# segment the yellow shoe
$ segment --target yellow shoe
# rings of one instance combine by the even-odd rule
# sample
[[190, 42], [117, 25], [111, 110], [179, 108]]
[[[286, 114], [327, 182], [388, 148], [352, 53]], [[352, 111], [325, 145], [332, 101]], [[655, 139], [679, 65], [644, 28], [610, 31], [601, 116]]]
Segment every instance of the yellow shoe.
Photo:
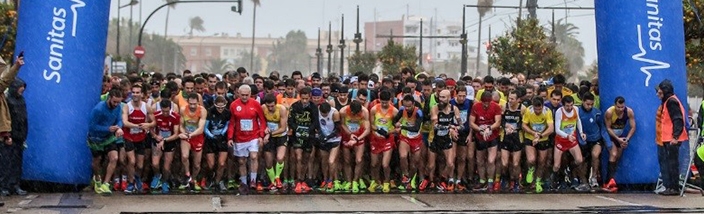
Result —
[[384, 183], [383, 186], [383, 190], [381, 190], [385, 193], [389, 193], [390, 191], [390, 183]]
[[368, 189], [369, 192], [375, 192], [376, 188], [379, 186], [376, 182], [376, 181], [373, 180], [369, 186]]

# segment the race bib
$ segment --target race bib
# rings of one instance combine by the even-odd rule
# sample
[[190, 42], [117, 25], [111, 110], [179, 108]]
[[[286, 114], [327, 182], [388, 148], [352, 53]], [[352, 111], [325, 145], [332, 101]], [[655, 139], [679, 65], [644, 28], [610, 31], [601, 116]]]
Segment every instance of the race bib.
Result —
[[570, 125], [565, 127], [561, 130], [564, 132], [568, 134], [568, 135], [574, 133], [575, 129], [575, 126], [574, 125]]
[[295, 132], [297, 138], [298, 137], [308, 137], [309, 135], [309, 127], [303, 126], [298, 126]]
[[506, 130], [509, 126], [513, 128], [514, 132], [518, 131], [517, 130], [517, 126], [518, 127], [516, 123], [506, 123], [505, 127], [507, 128], [505, 128]]
[[190, 133], [196, 132], [194, 131], [198, 128], [195, 126], [188, 126], [188, 125], [185, 127], [187, 132]]
[[168, 131], [160, 130], [160, 136], [163, 138], [167, 138], [171, 136], [171, 134], [172, 136], [171, 131]]
[[241, 131], [253, 131], [253, 120], [249, 119], [243, 119], [241, 120], [240, 121], [240, 125]]
[[131, 128], [130, 130], [130, 134], [138, 134], [143, 132], [144, 131], [140, 128]]
[[355, 122], [350, 122], [349, 124], [348, 122], [348, 127], [350, 131], [354, 133], [355, 132], [359, 131], [360, 129], [360, 124]]
[[460, 118], [461, 124], [463, 124], [467, 122], [468, 113], [467, 110], [464, 110], [460, 111]]
[[613, 131], [615, 135], [620, 137], [620, 135], [621, 137], [624, 131], [624, 129], [613, 129]]
[[267, 128], [271, 131], [273, 132], [274, 131], [278, 129], [279, 129], [279, 124], [274, 122], [267, 122]]
[[407, 135], [408, 138], [414, 138], [419, 136], [420, 134], [419, 132], [415, 132], [407, 131], [406, 135]]
[[545, 131], [546, 127], [546, 125], [544, 124], [532, 124], [531, 127], [533, 130], [533, 131], [537, 132], [541, 132]]
[[440, 129], [436, 132], [437, 134], [435, 135], [440, 136], [447, 136], [449, 132], [449, 129]]

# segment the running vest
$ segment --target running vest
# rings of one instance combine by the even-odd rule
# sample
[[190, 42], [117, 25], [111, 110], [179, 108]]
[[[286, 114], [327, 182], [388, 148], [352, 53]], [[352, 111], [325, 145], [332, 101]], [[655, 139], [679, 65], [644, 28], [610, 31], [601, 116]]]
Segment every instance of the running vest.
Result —
[[[274, 112], [270, 112], [268, 108], [263, 108], [264, 115], [266, 119], [267, 124], [267, 128], [272, 132], [279, 129], [279, 127], [281, 119], [281, 115], [280, 108], [284, 106], [276, 103], [275, 107], [275, 111]], [[286, 130], [285, 132], [275, 135], [270, 136], [272, 137], [282, 137], [286, 134]]]
[[[387, 132], [387, 133], [395, 128], [393, 122], [393, 111], [394, 107], [390, 105], [389, 106], [385, 113], [382, 110], [381, 104], [378, 104], [373, 107], [373, 109], [376, 109], [375, 115], [373, 115], [373, 122], [377, 128], [381, 129]], [[377, 137], [378, 133], [374, 132]], [[385, 136], [380, 136], [383, 137]]]
[[183, 124], [188, 134], [189, 133], [193, 133], [198, 127], [201, 115], [201, 110], [200, 106], [198, 106], [195, 112], [191, 112], [189, 108], [185, 108], [184, 114], [182, 116], [183, 120]]
[[[125, 105], [128, 107], [128, 120], [130, 123], [137, 124], [146, 123], [147, 119], [147, 112], [146, 103], [140, 100], [140, 107], [136, 109], [133, 104], [133, 102], [130, 102]], [[141, 128], [137, 127], [135, 128], [123, 129], [124, 135], [124, 139], [130, 142], [142, 142], [146, 137], [146, 132]]]
[[625, 107], [624, 110], [623, 114], [620, 119], [615, 110], [615, 106], [611, 106], [607, 111], [611, 111], [613, 112], [611, 116], [611, 118], [605, 118], [611, 123], [611, 127], [615, 135], [619, 137], [626, 137], [624, 136], [628, 133], [624, 133], [625, 127], [629, 120], [628, 113], [628, 107]]
[[459, 122], [465, 127], [461, 130], [464, 134], [465, 133], [469, 132], [469, 126], [468, 115], [471, 110], [472, 105], [472, 101], [467, 99], [461, 105], [454, 99], [450, 101], [453, 106], [457, 106], [460, 112], [460, 120]]
[[505, 125], [511, 125], [515, 128], [515, 132], [511, 134], [507, 135], [505, 133], [505, 129], [504, 127], [504, 131], [502, 131], [503, 138], [502, 138], [504, 141], [508, 139], [512, 141], [516, 140], [520, 140], [520, 136], [519, 132], [522, 128], [522, 115], [521, 108], [522, 104], [519, 104], [517, 110], [513, 111], [510, 109], [510, 105], [508, 102], [502, 115], [502, 118], [503, 122], [505, 128], [507, 126]]
[[438, 121], [437, 125], [434, 130], [434, 140], [442, 140], [446, 142], [450, 141], [449, 131], [450, 129], [450, 125], [454, 123], [453, 122], [455, 118], [455, 112], [451, 110], [450, 113], [444, 113], [443, 111], [439, 111], [438, 114]]
[[175, 130], [173, 130], [173, 125], [174, 125], [178, 124], [179, 120], [178, 122], [179, 117], [173, 110], [169, 112], [163, 112], [159, 110], [154, 113], [157, 125], [156, 123], [156, 129], [155, 129], [160, 136], [164, 138], [167, 138], [171, 136]]
[[[418, 108], [414, 106], [412, 113], [412, 114], [409, 118], [408, 112], [406, 109], [402, 110], [402, 117], [400, 120], [400, 122], [402, 126], [411, 127], [415, 126], [416, 122], [421, 122], [422, 118], [420, 119], [417, 118], [418, 113], [417, 115]], [[401, 129], [401, 136], [411, 139], [415, 139], [421, 136], [419, 132], [413, 132], [403, 129]]]
[[572, 113], [573, 115], [568, 117], [567, 115], [568, 111], [567, 113], [564, 108], [561, 108], [562, 113], [562, 117], [560, 118], [555, 118], [561, 120], [561, 122], [559, 129], [569, 135], [573, 135], [576, 131], [578, 119], [578, 115], [577, 110], [573, 108]]
[[336, 97], [334, 100], [334, 104], [335, 104], [334, 108], [339, 111], [344, 107], [349, 105], [350, 99], [348, 98], [347, 102], [344, 104], [342, 104]]
[[349, 134], [353, 134], [359, 132], [361, 129], [362, 123], [361, 123], [363, 119], [361, 115], [362, 115], [362, 111], [359, 112], [358, 115], [353, 115], [351, 111], [351, 108], [347, 108], [345, 112], [348, 116], [343, 119], [343, 122], [345, 126], [349, 129], [351, 133]]
[[[332, 134], [335, 129], [335, 124], [333, 120], [333, 115], [338, 111], [335, 109], [330, 109], [332, 110], [328, 113], [327, 117], [324, 117], [319, 111], [319, 121], [322, 135], [325, 137], [330, 136], [328, 135]], [[341, 137], [338, 133], [338, 135], [328, 140], [327, 142], [339, 142], [341, 141]]]

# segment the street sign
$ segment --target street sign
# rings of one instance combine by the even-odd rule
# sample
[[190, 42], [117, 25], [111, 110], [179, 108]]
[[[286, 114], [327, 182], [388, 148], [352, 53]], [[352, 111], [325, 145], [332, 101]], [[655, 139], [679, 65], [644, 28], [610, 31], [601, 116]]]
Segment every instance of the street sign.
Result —
[[143, 56], [144, 58], [145, 53], [145, 49], [141, 46], [136, 46], [133, 53], [135, 57], [139, 58], [140, 60]]

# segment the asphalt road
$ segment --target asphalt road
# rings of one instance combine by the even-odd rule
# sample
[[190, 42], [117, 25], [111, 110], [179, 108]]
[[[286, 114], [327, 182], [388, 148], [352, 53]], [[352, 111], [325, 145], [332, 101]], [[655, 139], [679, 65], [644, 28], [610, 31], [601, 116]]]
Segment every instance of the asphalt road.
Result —
[[651, 193], [623, 194], [391, 194], [327, 195], [323, 194], [309, 195], [249, 195], [245, 196], [200, 194], [194, 195], [130, 195], [116, 194], [109, 196], [102, 196], [87, 192], [79, 193], [33, 194], [25, 197], [15, 196], [0, 199], [6, 203], [4, 207], [0, 207], [0, 211], [11, 213], [173, 213], [246, 212], [279, 213], [405, 213], [421, 212], [442, 213], [704, 213], [704, 205], [702, 196], [697, 194], [689, 194], [684, 197], [670, 196], [659, 196]]

